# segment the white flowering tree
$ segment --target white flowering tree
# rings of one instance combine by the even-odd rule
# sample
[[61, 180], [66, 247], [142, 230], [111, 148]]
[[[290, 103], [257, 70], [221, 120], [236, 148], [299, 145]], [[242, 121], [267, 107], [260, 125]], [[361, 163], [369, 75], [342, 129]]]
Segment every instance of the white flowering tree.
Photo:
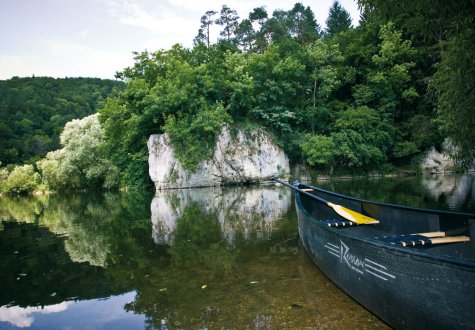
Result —
[[98, 120], [98, 115], [96, 114], [84, 118], [72, 120], [66, 124], [63, 132], [60, 137], [60, 141], [63, 148], [47, 154], [46, 158], [36, 163], [42, 173], [44, 182], [53, 188], [79, 189], [86, 188], [103, 188], [110, 189], [118, 186], [118, 170], [105, 156], [103, 145], [104, 145], [104, 132]]

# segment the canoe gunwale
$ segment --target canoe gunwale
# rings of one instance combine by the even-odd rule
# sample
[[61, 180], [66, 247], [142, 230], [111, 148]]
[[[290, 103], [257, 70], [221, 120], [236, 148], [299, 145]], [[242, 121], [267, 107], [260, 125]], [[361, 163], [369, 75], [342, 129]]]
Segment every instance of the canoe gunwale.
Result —
[[[475, 270], [475, 260], [462, 259], [450, 256], [443, 255], [436, 253], [431, 253], [424, 249], [416, 249], [409, 247], [404, 247], [390, 244], [377, 240], [373, 237], [363, 237], [350, 234], [354, 227], [344, 228], [340, 228], [330, 227], [324, 224], [324, 222], [313, 217], [302, 204], [300, 194], [301, 192], [304, 196], [308, 196], [307, 192], [303, 192], [295, 185], [295, 191], [299, 194], [295, 194], [296, 204], [300, 212], [303, 212], [306, 219], [310, 219], [323, 230], [332, 233], [334, 236], [356, 241], [378, 249], [383, 249], [388, 252], [421, 260], [425, 262], [442, 263], [447, 267], [460, 268]], [[433, 210], [419, 208], [407, 207], [399, 205], [368, 201], [339, 194], [333, 192], [307, 185], [303, 185], [312, 189], [336, 196], [340, 198], [344, 198], [359, 202], [371, 203], [388, 207], [395, 207], [406, 210], [422, 212], [430, 211], [434, 214], [453, 215], [467, 217], [475, 220], [475, 214]], [[379, 226], [377, 225], [366, 225], [368, 226]]]
[[371, 204], [380, 206], [384, 206], [393, 208], [425, 213], [455, 216], [459, 217], [475, 219], [475, 213], [460, 212], [454, 211], [450, 211], [430, 209], [421, 208], [406, 206], [401, 205], [367, 200], [349, 196], [330, 191], [320, 188], [302, 183], [297, 182], [293, 184], [295, 185], [296, 190], [300, 192], [299, 186], [304, 186], [320, 192], [321, 192], [341, 198], [358, 202]]

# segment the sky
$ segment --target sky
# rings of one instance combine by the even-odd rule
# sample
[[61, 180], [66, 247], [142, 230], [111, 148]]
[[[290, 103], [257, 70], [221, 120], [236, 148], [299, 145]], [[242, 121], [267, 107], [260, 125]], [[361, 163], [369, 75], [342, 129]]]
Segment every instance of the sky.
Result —
[[[177, 43], [190, 48], [200, 26], [200, 17], [208, 10], [220, 11], [223, 3], [235, 10], [241, 18], [246, 18], [253, 8], [264, 6], [270, 17], [275, 9], [290, 10], [297, 1], [312, 9], [320, 26], [324, 28], [329, 9], [333, 0], [294, 1], [272, 0], [223, 0], [219, 1], [207, 0], [0, 0], [0, 80], [9, 79], [14, 76], [25, 77], [31, 76], [72, 77], [95, 77], [114, 80], [114, 74], [133, 64], [133, 52], [150, 51], [169, 48]], [[340, 0], [340, 4], [349, 12], [356, 27], [359, 17], [359, 12], [355, 0]], [[217, 39], [217, 34], [210, 39]]]

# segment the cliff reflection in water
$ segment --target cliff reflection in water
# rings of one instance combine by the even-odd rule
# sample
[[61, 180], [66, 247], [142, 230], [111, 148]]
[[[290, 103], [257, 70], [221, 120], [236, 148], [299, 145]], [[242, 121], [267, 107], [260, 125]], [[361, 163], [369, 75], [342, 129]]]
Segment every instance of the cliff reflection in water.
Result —
[[464, 174], [444, 174], [417, 176], [401, 177], [375, 178], [357, 178], [349, 180], [344, 180], [322, 181], [316, 184], [323, 188], [347, 195], [368, 200], [424, 208], [448, 210], [475, 213], [475, 173], [469, 172]]
[[202, 212], [212, 214], [216, 217], [219, 223], [223, 237], [229, 245], [233, 246], [238, 234], [244, 241], [255, 237], [258, 238], [269, 237], [275, 222], [280, 219], [288, 210], [291, 204], [291, 190], [284, 187], [271, 188], [262, 187], [216, 187], [174, 190], [158, 191], [151, 202], [151, 215], [153, 230], [152, 236], [157, 245], [166, 245], [170, 246], [174, 244], [177, 227], [177, 222], [183, 215], [186, 208], [191, 205], [198, 207]]
[[356, 323], [368, 328], [385, 326], [373, 316], [332, 285], [306, 257], [298, 245], [297, 220], [290, 189], [273, 185], [256, 187], [212, 188], [163, 191], [154, 196], [140, 193], [54, 195], [0, 198], [0, 328], [13, 329], [22, 325], [34, 328], [75, 328], [226, 329], [313, 328], [317, 327], [347, 328]]
[[444, 201], [451, 210], [457, 210], [464, 206], [468, 210], [472, 209], [471, 212], [475, 212], [475, 207], [474, 203], [475, 199], [475, 173], [471, 172], [461, 175], [446, 175], [442, 176], [432, 175], [423, 177], [422, 183], [432, 196], [439, 201]]

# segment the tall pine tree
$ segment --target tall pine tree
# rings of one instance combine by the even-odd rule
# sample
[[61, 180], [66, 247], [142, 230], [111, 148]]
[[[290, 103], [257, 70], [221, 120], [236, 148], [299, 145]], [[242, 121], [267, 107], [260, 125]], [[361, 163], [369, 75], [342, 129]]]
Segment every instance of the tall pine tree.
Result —
[[336, 34], [340, 32], [346, 31], [352, 27], [351, 22], [351, 17], [349, 13], [341, 6], [338, 0], [335, 0], [329, 11], [328, 17], [326, 21], [327, 28], [326, 29], [326, 33], [331, 36]]
[[218, 12], [211, 10], [204, 13], [206, 14], [201, 17], [201, 25], [197, 35], [194, 40], [195, 44], [197, 44], [201, 42], [206, 44], [209, 49], [210, 43], [210, 27], [214, 22], [215, 21], [211, 18]]

